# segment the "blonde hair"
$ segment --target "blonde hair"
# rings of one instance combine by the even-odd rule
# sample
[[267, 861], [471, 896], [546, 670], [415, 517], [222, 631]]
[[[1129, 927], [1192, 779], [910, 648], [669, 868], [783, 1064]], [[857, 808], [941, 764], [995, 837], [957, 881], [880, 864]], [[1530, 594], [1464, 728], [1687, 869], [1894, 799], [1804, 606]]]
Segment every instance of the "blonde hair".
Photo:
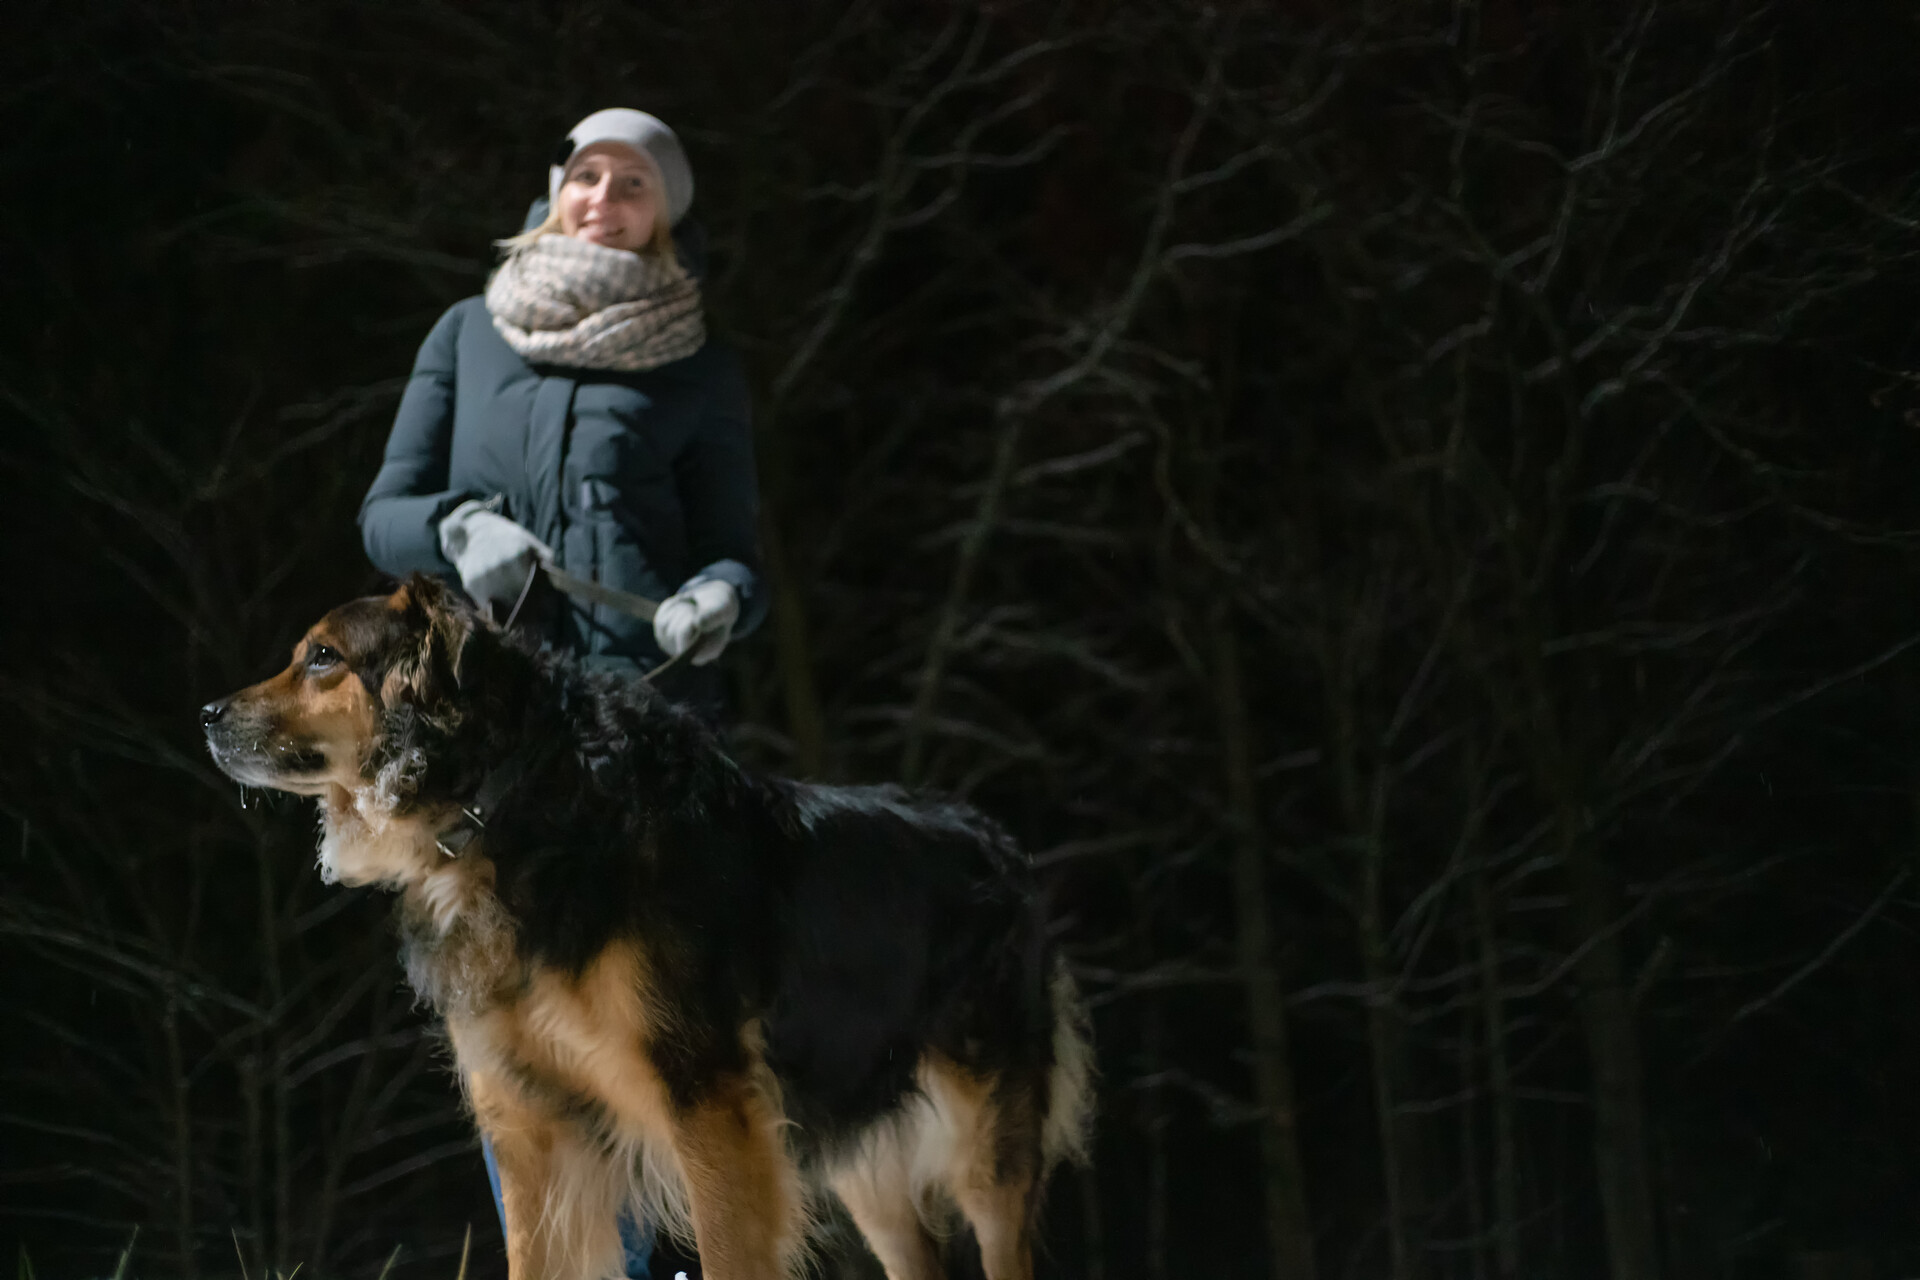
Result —
[[[494, 242], [496, 246], [509, 254], [529, 246], [542, 237], [551, 234], [565, 235], [558, 207], [550, 209], [545, 219], [536, 226], [516, 235], [499, 239]], [[664, 217], [659, 217], [649, 242], [636, 251], [646, 255], [671, 258], [676, 252], [671, 228]]]

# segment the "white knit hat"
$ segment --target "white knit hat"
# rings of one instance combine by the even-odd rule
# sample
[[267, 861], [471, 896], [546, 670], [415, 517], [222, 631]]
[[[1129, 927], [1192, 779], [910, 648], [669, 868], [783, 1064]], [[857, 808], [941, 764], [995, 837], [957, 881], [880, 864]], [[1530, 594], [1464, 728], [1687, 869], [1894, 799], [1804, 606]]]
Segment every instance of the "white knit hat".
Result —
[[646, 112], [625, 108], [609, 108], [592, 113], [574, 126], [563, 141], [549, 173], [549, 201], [556, 201], [570, 160], [587, 146], [603, 142], [617, 142], [633, 148], [652, 159], [663, 185], [669, 225], [679, 222], [689, 209], [694, 195], [693, 177], [684, 151], [675, 133], [662, 121]]

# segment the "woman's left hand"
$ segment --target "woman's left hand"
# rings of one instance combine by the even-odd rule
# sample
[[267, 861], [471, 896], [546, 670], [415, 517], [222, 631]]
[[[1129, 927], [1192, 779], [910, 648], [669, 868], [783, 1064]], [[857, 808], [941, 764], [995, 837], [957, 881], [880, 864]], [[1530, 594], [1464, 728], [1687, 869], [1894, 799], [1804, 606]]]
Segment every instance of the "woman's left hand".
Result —
[[669, 658], [676, 658], [692, 647], [691, 662], [696, 666], [709, 664], [718, 657], [729, 641], [732, 628], [739, 616], [739, 597], [734, 587], [725, 581], [709, 579], [684, 588], [659, 606], [654, 619], [654, 635], [661, 649]]

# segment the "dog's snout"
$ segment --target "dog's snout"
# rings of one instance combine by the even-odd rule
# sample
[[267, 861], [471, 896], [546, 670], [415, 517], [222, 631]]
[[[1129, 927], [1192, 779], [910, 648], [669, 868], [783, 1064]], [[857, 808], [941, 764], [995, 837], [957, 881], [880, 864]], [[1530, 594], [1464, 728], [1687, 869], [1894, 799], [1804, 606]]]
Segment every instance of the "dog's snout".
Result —
[[228, 701], [223, 699], [205, 704], [200, 710], [200, 719], [203, 729], [210, 730], [222, 721], [228, 711]]

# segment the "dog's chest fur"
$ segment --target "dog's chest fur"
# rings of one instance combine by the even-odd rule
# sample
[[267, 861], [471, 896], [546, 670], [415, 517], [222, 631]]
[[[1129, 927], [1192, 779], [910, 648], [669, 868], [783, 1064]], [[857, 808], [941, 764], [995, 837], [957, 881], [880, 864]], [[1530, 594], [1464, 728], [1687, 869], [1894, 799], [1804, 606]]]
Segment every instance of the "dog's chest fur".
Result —
[[630, 942], [608, 946], [578, 974], [533, 962], [524, 951], [516, 923], [497, 895], [495, 866], [485, 855], [485, 836], [457, 859], [441, 854], [433, 837], [443, 821], [431, 815], [392, 816], [374, 795], [340, 794], [323, 815], [321, 863], [327, 877], [347, 884], [381, 884], [399, 891], [397, 911], [404, 964], [411, 987], [448, 1023], [464, 1070], [488, 1069], [528, 1082], [542, 1080], [568, 1091], [589, 1087], [587, 1076], [601, 1075], [610, 1036], [623, 1044], [621, 1070], [631, 1073], [643, 1065], [631, 1058], [649, 1037], [651, 1014], [644, 958]]
[[514, 923], [493, 891], [492, 865], [478, 858], [446, 862], [403, 891], [398, 908], [404, 965], [412, 988], [444, 1017], [471, 1017], [514, 1001], [528, 986], [528, 974], [516, 944]]
[[448, 859], [439, 849], [435, 834], [445, 822], [435, 814], [396, 815], [375, 787], [355, 794], [339, 788], [323, 806], [319, 860], [324, 878], [347, 885], [379, 885], [399, 891], [398, 913], [405, 968], [413, 990], [443, 1016], [466, 1016], [501, 1003], [526, 982], [516, 944], [514, 923], [494, 893], [494, 869], [485, 858]]
[[644, 956], [632, 943], [611, 944], [578, 974], [535, 962], [521, 952], [513, 919], [495, 894], [493, 864], [471, 854], [445, 861], [403, 889], [398, 906], [404, 961], [410, 984], [444, 1018], [462, 1073], [487, 1072], [553, 1111], [591, 1120], [603, 1133], [636, 1137], [663, 1113], [665, 1092], [646, 1053], [654, 1017]]

